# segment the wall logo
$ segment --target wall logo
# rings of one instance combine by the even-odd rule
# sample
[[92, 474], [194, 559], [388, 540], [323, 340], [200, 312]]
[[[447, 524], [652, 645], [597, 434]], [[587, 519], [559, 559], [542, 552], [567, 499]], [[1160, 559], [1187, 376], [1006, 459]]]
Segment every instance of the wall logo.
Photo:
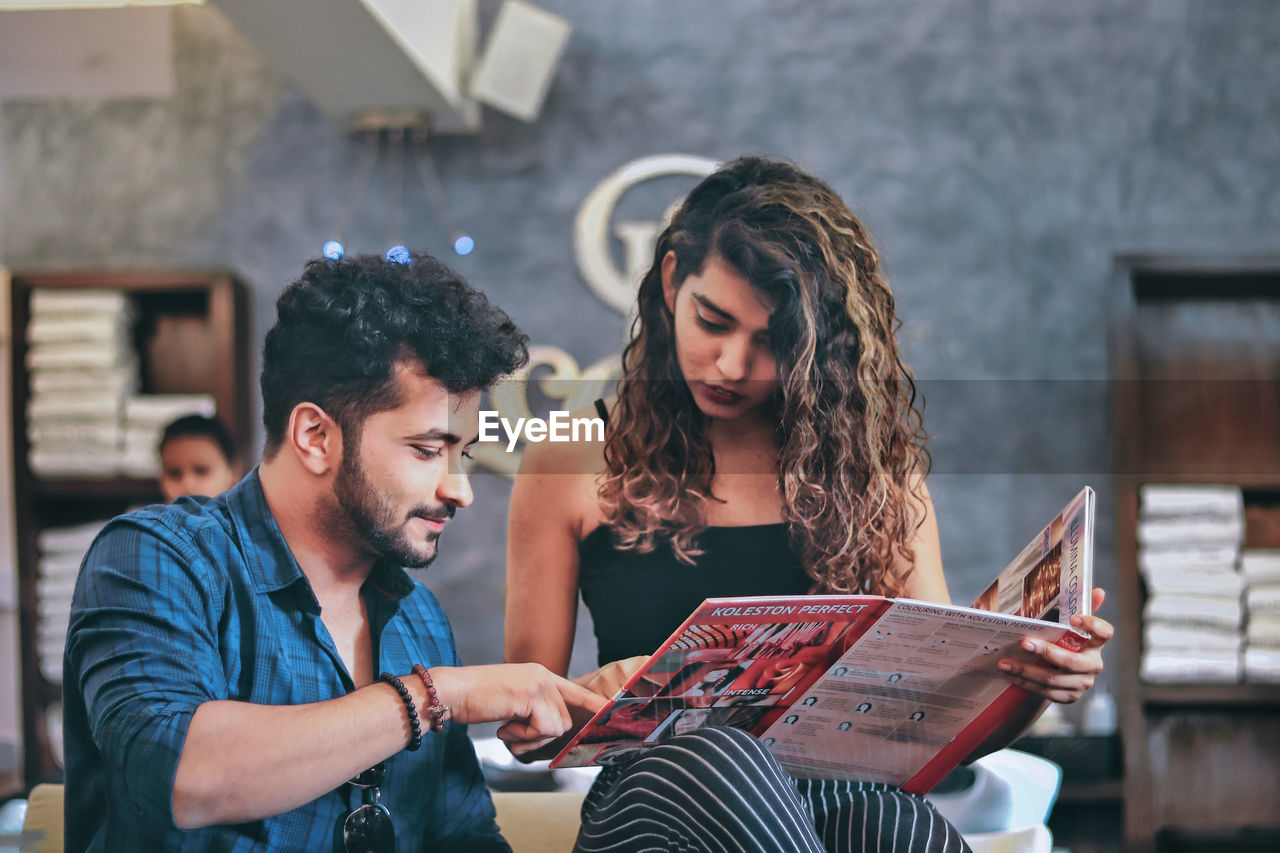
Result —
[[[691, 175], [701, 178], [711, 173], [719, 163], [715, 160], [689, 155], [657, 155], [638, 159], [624, 165], [606, 177], [585, 197], [575, 220], [575, 256], [580, 273], [590, 289], [606, 304], [627, 317], [633, 309], [638, 278], [649, 262], [657, 235], [671, 212], [670, 207], [658, 221], [612, 223], [614, 210], [619, 200], [627, 190], [648, 180], [675, 175]], [[610, 250], [610, 225], [614, 235], [624, 246], [625, 269], [619, 269]]]

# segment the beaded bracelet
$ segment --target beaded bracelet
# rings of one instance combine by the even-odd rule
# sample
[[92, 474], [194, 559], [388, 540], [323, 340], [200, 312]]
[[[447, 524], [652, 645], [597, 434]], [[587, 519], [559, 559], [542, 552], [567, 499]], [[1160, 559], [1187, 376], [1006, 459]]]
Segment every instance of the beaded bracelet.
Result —
[[411, 695], [401, 680], [396, 676], [388, 672], [382, 672], [379, 676], [379, 680], [391, 685], [397, 692], [405, 705], [411, 730], [411, 739], [406, 748], [410, 751], [416, 751], [422, 745], [422, 733], [417, 711]]
[[435, 686], [427, 668], [419, 663], [413, 665], [412, 670], [420, 679], [426, 688], [429, 704], [425, 711], [430, 719], [430, 727], [432, 731], [439, 732], [444, 730], [445, 724], [450, 714], [450, 707], [440, 703]]

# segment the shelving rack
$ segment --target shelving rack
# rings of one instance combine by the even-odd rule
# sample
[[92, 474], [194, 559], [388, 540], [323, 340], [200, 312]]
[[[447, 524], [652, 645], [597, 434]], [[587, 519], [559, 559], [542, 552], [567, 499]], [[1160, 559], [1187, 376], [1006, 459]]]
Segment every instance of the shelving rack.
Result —
[[1144, 684], [1139, 680], [1144, 589], [1137, 567], [1138, 488], [1144, 483], [1224, 483], [1240, 485], [1245, 496], [1247, 524], [1246, 547], [1280, 547], [1275, 521], [1280, 520], [1280, 256], [1243, 258], [1134, 255], [1117, 258], [1112, 294], [1110, 339], [1116, 444], [1118, 611], [1117, 624], [1121, 669], [1118, 685], [1124, 753], [1125, 848], [1129, 851], [1254, 849], [1258, 828], [1268, 831], [1280, 822], [1280, 684]]
[[215, 271], [76, 273], [13, 272], [11, 282], [12, 433], [20, 642], [23, 650], [21, 669], [25, 785], [29, 787], [42, 781], [60, 781], [45, 720], [51, 706], [61, 701], [61, 686], [42, 675], [37, 662], [37, 542], [40, 529], [113, 517], [133, 506], [161, 500], [154, 479], [112, 478], [70, 478], [48, 479], [35, 476], [29, 468], [26, 411], [29, 394], [26, 335], [31, 291], [38, 288], [68, 289], [75, 288], [120, 290], [130, 294], [136, 313], [132, 337], [139, 356], [142, 393], [209, 393], [214, 399], [218, 414], [244, 448], [251, 433], [250, 383], [248, 343], [248, 302], [244, 286], [228, 273]]

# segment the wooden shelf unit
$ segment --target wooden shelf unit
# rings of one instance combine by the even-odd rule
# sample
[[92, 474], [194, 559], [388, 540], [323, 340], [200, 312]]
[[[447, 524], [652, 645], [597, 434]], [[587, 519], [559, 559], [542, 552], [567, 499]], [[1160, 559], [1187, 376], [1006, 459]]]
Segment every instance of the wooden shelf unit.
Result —
[[1145, 483], [1228, 483], [1243, 487], [1250, 547], [1280, 546], [1275, 522], [1280, 520], [1280, 256], [1259, 258], [1141, 256], [1117, 258], [1109, 329], [1116, 442], [1116, 536], [1119, 606], [1116, 619], [1121, 671], [1116, 680], [1125, 757], [1124, 792], [1125, 850], [1144, 853], [1172, 847], [1169, 839], [1181, 833], [1235, 836], [1243, 827], [1280, 825], [1280, 684], [1144, 684], [1139, 681], [1145, 591], [1137, 567], [1138, 488]]
[[108, 289], [128, 292], [134, 305], [133, 343], [139, 354], [142, 393], [209, 393], [215, 401], [217, 411], [244, 450], [252, 434], [248, 339], [248, 298], [244, 286], [228, 273], [215, 271], [155, 271], [131, 273], [12, 273], [10, 286], [13, 395], [12, 408], [13, 456], [20, 643], [23, 650], [21, 670], [25, 787], [47, 780], [61, 781], [46, 729], [46, 712], [61, 699], [61, 685], [50, 681], [40, 672], [37, 652], [38, 573], [38, 534], [44, 528], [110, 518], [134, 506], [161, 500], [155, 480], [130, 478], [97, 478], [46, 479], [35, 476], [29, 468], [26, 420], [29, 391], [25, 329], [29, 321], [30, 292], [34, 289]]

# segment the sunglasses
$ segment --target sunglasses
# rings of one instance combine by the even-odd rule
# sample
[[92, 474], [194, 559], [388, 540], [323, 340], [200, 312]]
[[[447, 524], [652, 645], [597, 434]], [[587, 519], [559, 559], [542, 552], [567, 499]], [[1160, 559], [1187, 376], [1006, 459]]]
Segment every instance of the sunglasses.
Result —
[[350, 780], [348, 784], [362, 791], [362, 803], [347, 814], [342, 823], [342, 837], [345, 853], [395, 853], [395, 833], [389, 809], [379, 801], [384, 772], [384, 763], [379, 763]]

